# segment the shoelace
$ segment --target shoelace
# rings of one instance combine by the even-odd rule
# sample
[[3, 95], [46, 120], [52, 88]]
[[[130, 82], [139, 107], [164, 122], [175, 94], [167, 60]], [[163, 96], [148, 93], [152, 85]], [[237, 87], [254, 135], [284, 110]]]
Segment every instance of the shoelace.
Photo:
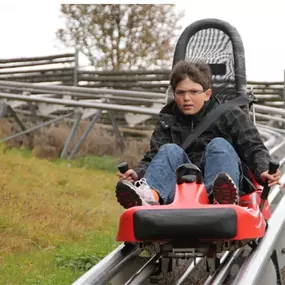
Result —
[[139, 187], [143, 185], [148, 186], [147, 182], [145, 178], [141, 178], [141, 179], [137, 181], [134, 183], [136, 187]]

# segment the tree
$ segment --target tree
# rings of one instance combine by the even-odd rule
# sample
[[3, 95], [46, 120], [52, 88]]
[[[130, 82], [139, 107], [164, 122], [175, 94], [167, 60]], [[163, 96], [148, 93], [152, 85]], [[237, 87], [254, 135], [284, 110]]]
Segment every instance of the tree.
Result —
[[176, 12], [174, 5], [164, 5], [160, 4], [156, 5], [104, 5], [64, 4], [61, 7], [61, 12], [66, 21], [66, 27], [57, 31], [57, 38], [67, 46], [78, 46], [81, 52], [89, 58], [91, 64], [97, 68], [102, 67], [105, 69], [120, 69], [160, 67], [170, 66], [175, 44], [180, 30], [179, 21], [183, 16], [183, 12]]

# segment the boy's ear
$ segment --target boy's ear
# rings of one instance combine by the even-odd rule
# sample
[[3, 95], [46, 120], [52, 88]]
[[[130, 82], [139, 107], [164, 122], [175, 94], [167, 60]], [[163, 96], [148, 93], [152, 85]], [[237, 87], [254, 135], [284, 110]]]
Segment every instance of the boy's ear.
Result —
[[212, 89], [210, 88], [206, 90], [205, 93], [206, 94], [205, 98], [205, 102], [209, 100], [211, 97], [212, 93]]
[[173, 90], [171, 85], [169, 85], [166, 91], [167, 103], [168, 103], [174, 99], [175, 99], [174, 92], [174, 90]]

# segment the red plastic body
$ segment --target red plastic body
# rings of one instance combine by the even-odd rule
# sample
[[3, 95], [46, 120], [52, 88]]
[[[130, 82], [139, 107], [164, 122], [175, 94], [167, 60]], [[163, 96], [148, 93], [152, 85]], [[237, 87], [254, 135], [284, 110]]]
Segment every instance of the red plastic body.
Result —
[[230, 240], [256, 239], [264, 236], [266, 228], [266, 220], [271, 216], [269, 205], [266, 200], [262, 213], [259, 208], [260, 200], [261, 202], [260, 195], [263, 188], [254, 181], [257, 191], [248, 194], [241, 197], [239, 205], [218, 205], [209, 204], [208, 195], [204, 186], [204, 184], [188, 183], [184, 183], [176, 186], [176, 192], [174, 202], [168, 205], [148, 206], [139, 206], [128, 209], [120, 216], [119, 228], [117, 236], [117, 241], [136, 242], [141, 242], [137, 240], [134, 234], [133, 225], [133, 217], [135, 212], [139, 209], [149, 209], [150, 206], [152, 210], [159, 209], [174, 209], [197, 208], [231, 208], [235, 210], [237, 215], [237, 233], [235, 237]]

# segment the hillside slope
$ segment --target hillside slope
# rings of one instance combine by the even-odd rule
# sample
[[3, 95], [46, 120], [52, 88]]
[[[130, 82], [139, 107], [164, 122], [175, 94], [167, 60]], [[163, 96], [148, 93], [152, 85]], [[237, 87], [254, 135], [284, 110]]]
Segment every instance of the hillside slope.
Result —
[[119, 216], [122, 210], [115, 200], [114, 189], [117, 179], [114, 172], [90, 169], [90, 170], [70, 167], [66, 162], [58, 163], [37, 159], [18, 150], [6, 151], [0, 146], [0, 284], [11, 285], [39, 284], [43, 285], [48, 284], [57, 285], [70, 284], [88, 268], [116, 246], [115, 235]]

